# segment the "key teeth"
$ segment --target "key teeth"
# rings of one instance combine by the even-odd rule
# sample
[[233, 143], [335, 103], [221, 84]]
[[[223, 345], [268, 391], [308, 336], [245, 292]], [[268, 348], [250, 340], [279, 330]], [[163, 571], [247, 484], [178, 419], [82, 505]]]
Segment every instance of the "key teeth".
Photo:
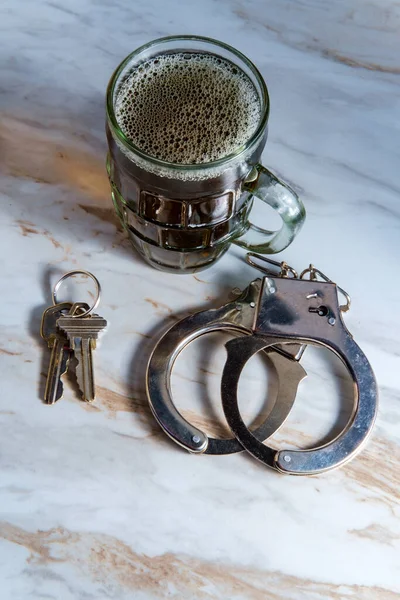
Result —
[[94, 401], [95, 397], [95, 388], [93, 371], [92, 345], [90, 340], [83, 340], [75, 356], [78, 362], [76, 368], [76, 373], [78, 385], [82, 394], [82, 399], [85, 401], [90, 403]]
[[88, 398], [85, 393], [85, 388], [83, 376], [83, 370], [79, 361], [76, 367], [76, 374], [78, 386], [80, 390], [82, 396], [82, 400], [91, 404], [95, 399], [94, 393], [92, 397]]
[[54, 363], [49, 365], [49, 371], [47, 377], [44, 398], [44, 402], [47, 404], [52, 405], [62, 398], [64, 391], [64, 387], [62, 379], [68, 369], [70, 358], [70, 351], [66, 349], [63, 344], [62, 351], [62, 355], [61, 357], [57, 375], [57, 385], [55, 388], [54, 377], [54, 371], [55, 367]]

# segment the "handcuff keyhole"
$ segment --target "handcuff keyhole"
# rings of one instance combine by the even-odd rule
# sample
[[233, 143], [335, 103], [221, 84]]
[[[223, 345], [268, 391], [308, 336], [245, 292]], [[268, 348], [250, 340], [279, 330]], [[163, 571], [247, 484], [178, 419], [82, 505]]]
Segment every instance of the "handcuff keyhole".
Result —
[[316, 313], [320, 316], [323, 317], [327, 316], [329, 312], [329, 310], [326, 306], [322, 305], [318, 307], [309, 307], [309, 312]]

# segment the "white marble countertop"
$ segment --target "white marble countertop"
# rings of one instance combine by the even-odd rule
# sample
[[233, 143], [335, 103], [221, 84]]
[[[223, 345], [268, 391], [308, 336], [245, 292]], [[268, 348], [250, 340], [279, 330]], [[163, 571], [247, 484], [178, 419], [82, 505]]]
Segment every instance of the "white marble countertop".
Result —
[[[0, 9], [2, 56], [0, 68], [1, 329], [0, 464], [0, 599], [156, 599], [303, 600], [340, 599], [395, 600], [400, 592], [399, 460], [400, 456], [400, 336], [398, 266], [400, 243], [400, 120], [400, 4], [386, 0], [336, 2], [251, 0], [159, 1], [61, 0], [43, 1], [3, 0]], [[144, 368], [153, 343], [178, 314], [223, 303], [234, 286], [245, 287], [258, 273], [243, 263], [244, 251], [235, 248], [212, 268], [194, 277], [157, 273], [135, 256], [113, 215], [105, 169], [104, 92], [113, 69], [132, 50], [153, 38], [176, 33], [196, 33], [217, 38], [236, 46], [256, 63], [268, 83], [271, 97], [270, 133], [263, 162], [291, 183], [300, 193], [308, 212], [307, 224], [283, 257], [300, 270], [312, 261], [352, 294], [353, 306], [345, 321], [373, 365], [380, 388], [380, 410], [374, 434], [364, 451], [345, 468], [311, 478], [282, 477], [242, 454], [224, 457], [190, 456], [166, 438], [150, 414], [144, 390]], [[50, 302], [51, 286], [60, 275], [76, 267], [94, 272], [104, 286], [100, 312], [111, 323], [95, 356], [98, 397], [92, 407], [79, 400], [73, 381], [66, 379], [64, 398], [52, 408], [42, 403], [46, 349], [38, 334], [41, 313]], [[349, 412], [349, 390], [340, 367], [322, 351], [308, 350], [303, 363], [310, 376], [301, 384], [296, 407], [276, 441], [305, 447], [330, 435]], [[225, 357], [221, 339], [197, 341], [179, 360], [172, 384], [178, 406], [198, 415], [196, 423], [215, 427], [219, 378]], [[241, 397], [249, 414], [263, 399], [265, 372], [260, 358], [247, 366]], [[214, 410], [206, 406], [209, 393]]]

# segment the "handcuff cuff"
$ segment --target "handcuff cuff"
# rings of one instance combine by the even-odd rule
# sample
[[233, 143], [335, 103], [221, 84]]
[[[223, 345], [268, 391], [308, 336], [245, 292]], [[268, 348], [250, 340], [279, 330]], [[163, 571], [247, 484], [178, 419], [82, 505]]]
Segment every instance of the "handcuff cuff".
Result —
[[[370, 364], [344, 324], [341, 315], [350, 308], [350, 296], [311, 264], [298, 276], [296, 271], [284, 262], [279, 263], [249, 252], [246, 261], [264, 272], [265, 277], [252, 282], [236, 300], [216, 309], [196, 313], [175, 324], [158, 342], [149, 361], [147, 373], [147, 394], [153, 414], [165, 432], [176, 442], [193, 453], [226, 454], [245, 450], [269, 467], [286, 474], [311, 475], [329, 470], [345, 463], [355, 456], [362, 447], [372, 430], [377, 411], [378, 397], [376, 381]], [[269, 437], [283, 424], [292, 408], [299, 383], [307, 375], [299, 362], [305, 348], [308, 344], [326, 347], [341, 359], [354, 381], [354, 408], [351, 418], [341, 433], [333, 440], [322, 446], [307, 450], [276, 450], [263, 443]], [[225, 417], [235, 438], [230, 440], [219, 440], [211, 438], [188, 422], [179, 412], [173, 402], [170, 386], [171, 374], [176, 358], [191, 341], [209, 332], [228, 329], [241, 337], [226, 342], [227, 356], [221, 382], [221, 398]], [[259, 351], [266, 351], [277, 372], [279, 384], [277, 397], [272, 409], [260, 427], [251, 432], [246, 426], [239, 411], [237, 393], [241, 372], [250, 358]], [[281, 267], [278, 274], [254, 262], [253, 258]], [[338, 292], [345, 296], [346, 304], [339, 305]]]
[[[188, 344], [203, 335], [217, 331], [229, 331], [239, 336], [251, 335], [254, 310], [261, 285], [261, 280], [257, 279], [248, 286], [239, 297], [219, 308], [201, 311], [187, 317], [177, 323], [163, 335], [155, 347], [149, 361], [146, 380], [149, 403], [154, 416], [166, 434], [184, 448], [193, 453], [214, 454], [229, 454], [244, 450], [236, 439], [217, 439], [208, 437], [205, 433], [188, 422], [177, 409], [173, 401], [170, 383], [173, 366], [178, 356]], [[298, 385], [307, 374], [298, 361], [304, 348], [295, 343], [283, 348], [272, 346], [266, 351], [278, 377], [278, 393], [274, 404], [266, 419], [253, 433], [258, 440], [264, 440], [271, 436], [283, 423], [289, 414], [295, 399]]]

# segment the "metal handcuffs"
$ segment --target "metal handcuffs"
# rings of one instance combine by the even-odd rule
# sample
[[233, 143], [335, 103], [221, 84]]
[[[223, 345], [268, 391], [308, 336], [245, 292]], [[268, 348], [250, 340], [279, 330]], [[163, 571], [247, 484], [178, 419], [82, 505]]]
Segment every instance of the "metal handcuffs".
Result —
[[[211, 438], [188, 422], [180, 413], [173, 402], [170, 386], [171, 373], [176, 359], [188, 344], [202, 335], [215, 331], [229, 330], [240, 336], [251, 335], [255, 304], [260, 291], [261, 280], [257, 279], [250, 284], [239, 297], [219, 308], [198, 312], [180, 321], [167, 331], [157, 344], [150, 358], [147, 371], [147, 394], [152, 412], [162, 428], [174, 441], [192, 453], [217, 454], [229, 454], [244, 450], [236, 439], [219, 439]], [[299, 383], [307, 374], [298, 361], [302, 353], [302, 347], [295, 343], [284, 347], [272, 346], [266, 350], [278, 376], [278, 392], [276, 400], [266, 419], [253, 433], [256, 439], [262, 441], [271, 436], [285, 421], [293, 405]]]
[[[282, 271], [278, 275], [254, 263], [251, 252], [247, 257], [248, 262], [264, 271], [268, 276], [253, 281], [238, 299], [217, 309], [197, 313], [175, 324], [161, 339], [154, 350], [148, 366], [147, 389], [150, 405], [156, 418], [166, 433], [182, 446], [193, 453], [224, 454], [245, 450], [270, 467], [286, 474], [311, 475], [340, 466], [356, 455], [371, 432], [377, 411], [378, 396], [376, 382], [369, 362], [343, 323], [341, 316], [350, 306], [350, 298], [345, 292], [312, 265], [298, 277], [296, 272], [284, 262], [280, 263], [256, 255], [258, 259], [280, 266]], [[332, 441], [323, 446], [309, 450], [276, 450], [262, 443], [276, 431], [286, 419], [292, 407], [299, 383], [307, 375], [299, 362], [306, 344], [321, 345], [331, 350], [343, 361], [354, 382], [354, 410], [350, 420], [342, 432]], [[209, 437], [186, 421], [173, 404], [170, 389], [170, 377], [174, 362], [187, 343], [206, 333], [223, 329], [232, 330], [243, 336], [225, 343], [228, 354], [221, 381], [221, 395], [225, 417], [236, 439], [220, 441]], [[237, 392], [240, 375], [247, 361], [260, 350], [275, 352], [269, 354], [279, 376], [279, 392], [273, 408], [262, 425], [252, 433], [244, 423], [238, 407]], [[347, 303], [339, 307], [338, 290], [345, 295]], [[303, 279], [308, 272], [311, 279]], [[321, 277], [325, 281], [317, 281], [317, 276]]]

